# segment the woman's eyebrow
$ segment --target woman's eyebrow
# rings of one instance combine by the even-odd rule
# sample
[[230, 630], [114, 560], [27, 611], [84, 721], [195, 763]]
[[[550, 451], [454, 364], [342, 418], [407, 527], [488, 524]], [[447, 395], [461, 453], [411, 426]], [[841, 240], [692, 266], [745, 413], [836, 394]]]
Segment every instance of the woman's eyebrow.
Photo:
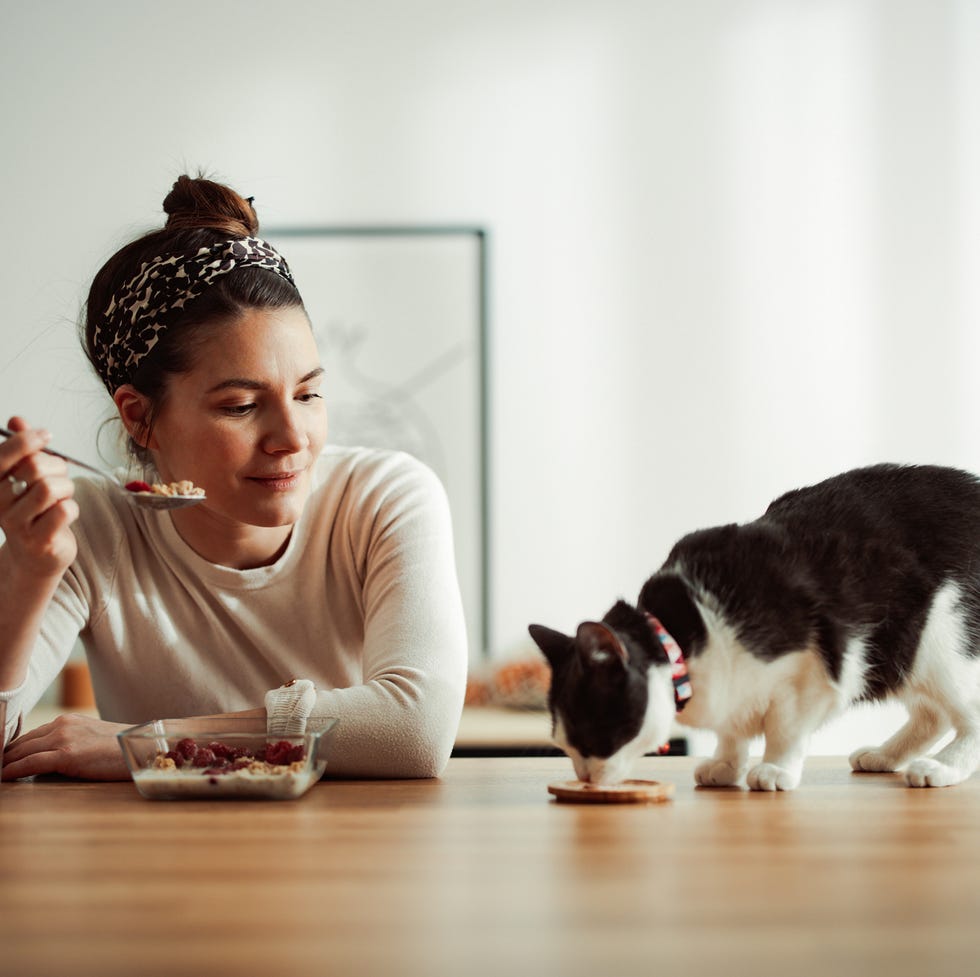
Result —
[[[233, 378], [223, 380], [209, 389], [207, 393], [213, 393], [228, 389], [268, 390], [269, 384], [258, 380], [247, 378]], [[297, 382], [297, 386], [307, 383], [322, 376], [325, 372], [323, 367], [318, 367], [301, 377]]]

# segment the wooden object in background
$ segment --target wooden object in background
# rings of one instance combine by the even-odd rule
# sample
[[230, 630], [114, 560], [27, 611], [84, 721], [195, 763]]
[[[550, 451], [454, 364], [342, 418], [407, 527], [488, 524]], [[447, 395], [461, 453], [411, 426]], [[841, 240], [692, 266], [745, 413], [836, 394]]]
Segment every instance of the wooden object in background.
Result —
[[93, 709], [95, 705], [95, 699], [88, 667], [84, 662], [70, 661], [65, 664], [60, 675], [60, 691], [59, 704], [62, 709], [70, 710], [83, 709]]

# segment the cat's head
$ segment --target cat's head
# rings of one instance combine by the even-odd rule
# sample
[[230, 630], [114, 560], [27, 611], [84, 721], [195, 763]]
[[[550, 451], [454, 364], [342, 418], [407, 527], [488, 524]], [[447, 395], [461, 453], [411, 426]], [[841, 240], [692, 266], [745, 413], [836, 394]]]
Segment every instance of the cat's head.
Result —
[[648, 615], [621, 600], [598, 622], [582, 622], [573, 637], [535, 623], [529, 626], [530, 635], [549, 661], [552, 673], [549, 697], [554, 742], [570, 757], [580, 780], [597, 784], [613, 784], [628, 778], [632, 764], [641, 755], [658, 750], [668, 740], [676, 711], [670, 661], [655, 634]]

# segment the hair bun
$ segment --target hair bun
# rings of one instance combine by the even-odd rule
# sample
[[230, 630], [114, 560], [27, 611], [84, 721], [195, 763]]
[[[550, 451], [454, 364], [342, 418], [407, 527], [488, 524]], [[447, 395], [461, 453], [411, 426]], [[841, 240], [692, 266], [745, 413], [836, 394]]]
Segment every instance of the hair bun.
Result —
[[193, 178], [183, 174], [177, 180], [163, 202], [163, 210], [169, 216], [165, 226], [167, 230], [201, 229], [212, 229], [233, 238], [256, 236], [258, 232], [258, 219], [250, 202], [228, 187], [203, 178]]

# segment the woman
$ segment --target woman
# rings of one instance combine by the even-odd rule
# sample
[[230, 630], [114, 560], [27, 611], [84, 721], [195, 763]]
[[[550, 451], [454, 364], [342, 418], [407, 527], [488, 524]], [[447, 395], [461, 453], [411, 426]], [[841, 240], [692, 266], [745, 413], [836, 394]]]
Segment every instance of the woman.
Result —
[[[165, 483], [188, 479], [207, 493], [202, 503], [165, 513], [134, 506], [123, 491], [97, 479], [70, 480], [64, 463], [41, 451], [49, 437], [17, 417], [8, 422], [15, 435], [0, 444], [0, 636], [0, 697], [8, 701], [4, 779], [53, 772], [96, 780], [127, 777], [115, 733], [153, 718], [229, 714], [264, 716], [301, 727], [333, 716], [341, 719], [331, 740], [330, 772], [348, 776], [423, 777], [439, 775], [449, 755], [465, 690], [466, 641], [446, 497], [431, 471], [402, 453], [328, 447], [322, 370], [307, 314], [284, 259], [261, 239], [252, 204], [218, 183], [182, 176], [164, 201], [167, 225], [125, 246], [98, 272], [88, 296], [84, 334], [86, 352], [113, 400], [133, 454]], [[66, 716], [17, 738], [19, 723], [60, 670], [79, 636], [85, 646], [101, 719]]]

